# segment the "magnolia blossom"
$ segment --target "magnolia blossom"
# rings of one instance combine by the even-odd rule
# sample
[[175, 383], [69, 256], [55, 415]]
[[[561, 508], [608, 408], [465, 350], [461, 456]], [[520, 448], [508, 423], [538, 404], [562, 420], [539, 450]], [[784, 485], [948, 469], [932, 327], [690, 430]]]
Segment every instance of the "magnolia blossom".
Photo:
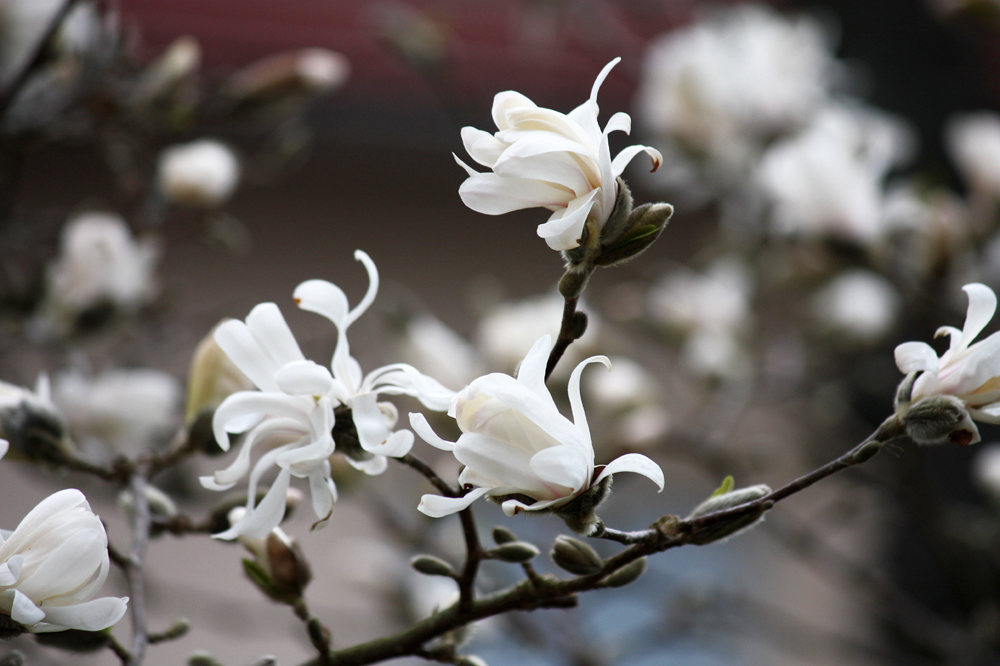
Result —
[[497, 215], [524, 208], [543, 207], [553, 212], [548, 221], [537, 228], [538, 234], [554, 250], [568, 250], [580, 246], [585, 224], [589, 218], [601, 230], [613, 212], [618, 194], [617, 179], [631, 160], [641, 152], [649, 153], [655, 170], [663, 161], [657, 149], [640, 145], [629, 146], [611, 160], [608, 136], [612, 131], [631, 131], [631, 118], [623, 111], [613, 115], [602, 132], [598, 122], [597, 92], [619, 57], [604, 67], [594, 83], [589, 100], [567, 114], [539, 107], [522, 94], [512, 91], [501, 92], [495, 96], [492, 114], [499, 131], [493, 134], [470, 127], [462, 128], [462, 139], [467, 152], [478, 163], [493, 170], [491, 174], [477, 172], [455, 157], [470, 176], [458, 190], [463, 202], [478, 213]]
[[[243, 535], [261, 538], [278, 525], [284, 512], [285, 496], [292, 476], [309, 479], [314, 511], [323, 521], [330, 515], [337, 493], [330, 475], [329, 459], [336, 447], [332, 434], [336, 407], [349, 408], [358, 437], [364, 459], [347, 458], [351, 464], [369, 474], [379, 474], [387, 468], [386, 456], [404, 456], [413, 444], [413, 433], [393, 430], [397, 416], [394, 405], [378, 402], [379, 394], [416, 396], [428, 409], [445, 410], [454, 393], [407, 364], [393, 364], [378, 368], [364, 377], [357, 361], [350, 354], [346, 330], [373, 303], [378, 287], [378, 272], [368, 255], [358, 250], [354, 257], [365, 265], [371, 286], [358, 306], [349, 310], [346, 295], [335, 285], [318, 279], [300, 283], [293, 295], [300, 308], [327, 316], [338, 329], [338, 339], [330, 370], [305, 358], [276, 304], [258, 304], [243, 322], [232, 320], [219, 325], [214, 338], [236, 366], [258, 387], [259, 391], [241, 391], [228, 396], [216, 410], [213, 425], [216, 438], [223, 450], [230, 448], [229, 433], [247, 432], [237, 459], [227, 468], [201, 480], [206, 487], [217, 490], [229, 489], [250, 472], [247, 512], [231, 529], [215, 536], [228, 539]], [[256, 488], [263, 474], [273, 465], [280, 471], [260, 505], [255, 503]], [[250, 461], [253, 448], [262, 441], [277, 446], [264, 453], [251, 470]]]
[[[113, 625], [125, 614], [128, 598], [92, 598], [104, 584], [109, 570], [106, 530], [79, 490], [66, 489], [49, 496], [28, 513], [13, 532], [0, 532], [0, 612], [36, 633], [74, 629], [97, 632]], [[0, 458], [5, 447], [0, 444]]]
[[[997, 298], [993, 291], [985, 285], [974, 283], [962, 287], [970, 299], [963, 330], [948, 326], [938, 328], [936, 336], [948, 335], [950, 339], [950, 347], [940, 358], [931, 346], [922, 342], [909, 342], [899, 345], [895, 351], [896, 364], [903, 373], [920, 372], [913, 385], [910, 402], [916, 403], [920, 399], [937, 395], [953, 396], [962, 401], [973, 419], [989, 423], [1000, 423], [1000, 331], [976, 343], [972, 342], [992, 319], [997, 307]], [[972, 422], [962, 423], [962, 428], [970, 431], [973, 437], [969, 444], [980, 441], [978, 430]]]
[[946, 129], [946, 143], [951, 156], [973, 191], [986, 194], [995, 198], [1000, 198], [1000, 115], [989, 112], [981, 112], [973, 114], [960, 115], [950, 119]]
[[559, 412], [545, 383], [545, 367], [552, 344], [549, 335], [537, 340], [522, 362], [516, 378], [497, 372], [478, 378], [453, 398], [448, 414], [456, 419], [463, 434], [454, 444], [437, 436], [421, 414], [410, 414], [411, 426], [426, 442], [453, 454], [465, 467], [458, 480], [462, 486], [475, 486], [462, 498], [449, 498], [429, 494], [422, 497], [418, 509], [429, 516], [440, 517], [465, 509], [476, 499], [485, 495], [499, 499], [506, 515], [561, 507], [616, 472], [629, 471], [648, 476], [662, 491], [664, 480], [661, 469], [646, 456], [634, 453], [621, 456], [596, 473], [593, 447], [580, 393], [580, 381], [583, 368], [593, 361], [611, 365], [606, 357], [594, 356], [580, 363], [570, 377], [568, 388], [573, 415], [572, 422]]
[[230, 198], [238, 183], [240, 176], [240, 164], [232, 150], [220, 142], [208, 139], [170, 147], [164, 150], [159, 158], [157, 178], [160, 190], [171, 202], [185, 205], [210, 207], [220, 205]]
[[876, 273], [862, 269], [854, 269], [842, 273], [813, 295], [810, 303], [814, 317], [823, 328], [835, 333], [841, 333], [861, 342], [875, 342], [888, 333], [895, 321], [901, 306], [901, 299], [895, 287], [887, 280]]

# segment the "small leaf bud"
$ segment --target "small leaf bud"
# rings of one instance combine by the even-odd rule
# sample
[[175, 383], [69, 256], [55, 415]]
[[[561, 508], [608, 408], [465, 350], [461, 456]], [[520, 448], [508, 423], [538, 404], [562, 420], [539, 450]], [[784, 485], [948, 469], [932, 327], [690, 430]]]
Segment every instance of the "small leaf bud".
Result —
[[[750, 512], [699, 528], [688, 537], [688, 541], [697, 545], [704, 545], [728, 538], [751, 527], [762, 519], [765, 512], [771, 507], [771, 503], [765, 503]], [[698, 506], [686, 520], [690, 520], [757, 500], [771, 493], [771, 489], [767, 485], [761, 484], [710, 497]]]
[[659, 236], [673, 214], [674, 209], [670, 204], [662, 203], [642, 204], [634, 210], [628, 220], [627, 230], [621, 237], [610, 243], [605, 243], [602, 235], [602, 252], [594, 263], [599, 266], [611, 266], [620, 264], [633, 258], [648, 249]]
[[508, 528], [498, 525], [493, 528], [492, 535], [494, 540], [497, 545], [501, 545], [512, 542], [518, 541], [518, 537]]
[[426, 575], [437, 576], [443, 576], [453, 578], [457, 578], [458, 574], [450, 564], [441, 559], [431, 555], [424, 554], [413, 557], [410, 561], [411, 566], [417, 571]]
[[601, 586], [614, 588], [626, 586], [638, 580], [645, 572], [647, 568], [647, 557], [642, 557], [619, 569], [610, 575], [602, 581]]
[[191, 622], [186, 618], [179, 618], [164, 631], [154, 635], [150, 635], [150, 643], [157, 643], [175, 640], [182, 637], [187, 634], [191, 627]]
[[550, 554], [551, 559], [562, 569], [575, 575], [589, 575], [599, 572], [603, 566], [603, 561], [599, 554], [589, 545], [574, 538], [565, 535], [561, 535], [556, 538]]
[[540, 552], [534, 545], [526, 542], [516, 541], [501, 545], [489, 551], [488, 556], [492, 559], [510, 563], [523, 563], [528, 562], [538, 556]]
[[189, 656], [187, 662], [187, 666], [223, 666], [223, 664], [207, 651], [199, 650]]
[[919, 445], [937, 444], [947, 440], [963, 446], [980, 441], [978, 429], [971, 419], [963, 402], [958, 397], [947, 395], [934, 395], [921, 399], [906, 408], [900, 416], [907, 435]]
[[726, 492], [719, 495], [718, 491], [696, 507], [688, 517], [689, 520], [718, 511], [738, 506], [765, 496], [771, 492], [771, 488], [764, 484], [757, 485]]

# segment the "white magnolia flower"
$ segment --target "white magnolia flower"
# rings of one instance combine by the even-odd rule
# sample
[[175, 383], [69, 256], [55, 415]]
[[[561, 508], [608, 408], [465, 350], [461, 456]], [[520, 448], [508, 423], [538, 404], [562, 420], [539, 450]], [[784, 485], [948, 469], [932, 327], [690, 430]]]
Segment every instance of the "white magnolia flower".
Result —
[[157, 179], [160, 190], [169, 201], [180, 204], [201, 207], [214, 207], [222, 204], [229, 199], [238, 184], [240, 176], [240, 164], [232, 150], [218, 141], [204, 139], [189, 143], [170, 147], [164, 150], [159, 157]]
[[757, 176], [758, 182], [773, 204], [775, 229], [780, 233], [810, 237], [834, 237], [866, 243], [879, 240], [885, 232], [883, 182], [889, 170], [907, 158], [911, 152], [913, 139], [907, 127], [892, 116], [868, 109], [832, 106], [822, 110], [799, 135], [776, 144], [762, 157]]
[[596, 473], [593, 447], [580, 393], [580, 381], [583, 368], [592, 361], [611, 365], [605, 356], [592, 357], [577, 365], [568, 386], [573, 422], [559, 412], [544, 381], [545, 367], [552, 344], [549, 335], [537, 340], [522, 362], [516, 379], [508, 375], [495, 373], [478, 378], [456, 396], [449, 409], [463, 433], [455, 444], [437, 437], [421, 414], [410, 413], [411, 426], [426, 442], [453, 454], [465, 467], [458, 480], [462, 486], [475, 486], [462, 498], [449, 498], [429, 494], [422, 497], [418, 510], [432, 517], [440, 517], [465, 509], [476, 499], [485, 495], [501, 499], [505, 514], [559, 508], [615, 473], [629, 470], [647, 476], [662, 490], [664, 481], [661, 469], [646, 456], [634, 453], [621, 456]]
[[[953, 396], [962, 401], [973, 419], [989, 423], [1000, 423], [1000, 331], [976, 343], [972, 342], [992, 319], [997, 307], [997, 297], [990, 288], [982, 284], [972, 283], [962, 287], [970, 299], [966, 319], [962, 330], [947, 325], [937, 329], [936, 336], [949, 335], [950, 347], [940, 358], [931, 346], [922, 342], [907, 342], [896, 347], [895, 356], [896, 364], [903, 373], [920, 372], [912, 388], [910, 401], [914, 403], [923, 398], [938, 395]], [[972, 433], [971, 444], [980, 441], [978, 430], [972, 422], [961, 425]]]
[[702, 274], [683, 268], [667, 275], [652, 287], [648, 295], [649, 311], [654, 320], [669, 329], [688, 334], [708, 330], [735, 333], [744, 331], [749, 327], [752, 317], [751, 299], [754, 289], [753, 277], [749, 269], [739, 258], [723, 257], [713, 262]]
[[445, 385], [464, 386], [475, 378], [483, 374], [483, 363], [476, 349], [468, 341], [439, 319], [429, 314], [421, 313], [414, 316], [407, 321], [398, 347], [400, 356], [414, 365], [422, 368]]
[[645, 127], [663, 137], [668, 137], [689, 152], [704, 156], [724, 173], [745, 168], [766, 140], [801, 123], [826, 101], [834, 65], [826, 35], [817, 23], [807, 18], [786, 18], [767, 6], [743, 5], [682, 30], [672, 32], [651, 43], [645, 60], [638, 98], [639, 116]]
[[155, 295], [154, 271], [160, 248], [151, 239], [135, 240], [124, 220], [117, 215], [95, 212], [80, 214], [68, 222], [62, 231], [60, 256], [47, 270], [46, 308], [51, 316], [72, 318], [81, 312], [105, 302], [124, 309], [134, 309], [147, 302]]
[[617, 178], [633, 158], [641, 152], [649, 154], [656, 170], [662, 161], [660, 153], [649, 146], [635, 145], [624, 148], [612, 161], [608, 141], [611, 131], [631, 131], [631, 120], [627, 113], [614, 113], [602, 132], [598, 122], [597, 92], [607, 75], [620, 58], [616, 58], [603, 69], [594, 83], [589, 100], [567, 114], [539, 107], [522, 94], [512, 91], [497, 93], [493, 106], [493, 118], [499, 130], [494, 134], [470, 127], [462, 128], [462, 139], [467, 152], [478, 163], [491, 169], [493, 173], [479, 173], [455, 157], [470, 176], [458, 190], [463, 202], [478, 213], [497, 215], [524, 208], [543, 207], [553, 212], [548, 221], [537, 228], [538, 234], [554, 250], [569, 250], [579, 246], [586, 221], [591, 218], [601, 230], [613, 212], [618, 194]]
[[950, 119], [946, 129], [946, 143], [952, 158], [973, 191], [1000, 198], [1000, 115], [988, 111], [973, 114], [961, 115]]
[[812, 296], [811, 309], [816, 320], [825, 328], [833, 332], [845, 334], [859, 341], [875, 342], [888, 333], [895, 321], [901, 306], [901, 298], [892, 283], [876, 273], [862, 269], [854, 269], [842, 273]]
[[49, 496], [29, 512], [13, 532], [0, 531], [0, 612], [36, 633], [73, 629], [96, 631], [112, 626], [124, 615], [128, 598], [92, 598], [104, 584], [109, 570], [106, 530], [79, 490], [66, 489]]
[[[233, 393], [217, 408], [212, 425], [221, 448], [229, 449], [229, 433], [248, 432], [237, 459], [227, 468], [201, 480], [206, 487], [217, 490], [229, 489], [250, 472], [248, 511], [230, 530], [215, 536], [228, 539], [241, 535], [262, 537], [279, 524], [284, 511], [285, 497], [292, 476], [309, 479], [315, 513], [322, 519], [329, 517], [337, 490], [330, 476], [329, 458], [336, 449], [332, 434], [337, 406], [349, 408], [362, 450], [372, 455], [365, 460], [346, 459], [367, 474], [380, 474], [387, 466], [386, 456], [403, 456], [412, 448], [413, 434], [407, 430], [393, 432], [397, 414], [393, 405], [378, 402], [379, 394], [416, 396], [427, 408], [444, 411], [455, 393], [406, 364], [389, 364], [364, 376], [358, 363], [350, 354], [346, 330], [373, 303], [378, 287], [378, 272], [368, 255], [358, 250], [354, 255], [367, 269], [371, 284], [360, 305], [349, 311], [346, 296], [337, 286], [323, 280], [310, 280], [299, 285], [293, 295], [300, 308], [327, 316], [338, 329], [338, 340], [331, 366], [332, 371], [305, 358], [276, 304], [258, 304], [243, 322], [232, 320], [220, 325], [215, 334], [216, 341], [233, 362], [261, 390]], [[255, 504], [256, 487], [265, 471], [276, 464], [279, 474], [259, 506]], [[266, 452], [250, 470], [252, 448], [261, 441], [280, 445]]]

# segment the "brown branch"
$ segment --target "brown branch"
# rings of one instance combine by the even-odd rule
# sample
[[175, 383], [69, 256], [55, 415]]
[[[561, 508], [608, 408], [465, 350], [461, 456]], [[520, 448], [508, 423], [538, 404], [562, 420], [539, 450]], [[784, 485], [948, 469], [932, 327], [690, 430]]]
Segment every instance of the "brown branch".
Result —
[[572, 342], [581, 337], [584, 331], [580, 331], [576, 309], [579, 301], [579, 297], [565, 298], [564, 309], [559, 334], [551, 350], [546, 366], [545, 379], [548, 380], [560, 360]]
[[414, 469], [421, 474], [437, 489], [444, 495], [448, 497], [460, 497], [464, 495], [464, 492], [457, 490], [441, 479], [428, 464], [417, 458], [411, 454], [407, 454], [394, 459], [399, 462], [408, 466]]

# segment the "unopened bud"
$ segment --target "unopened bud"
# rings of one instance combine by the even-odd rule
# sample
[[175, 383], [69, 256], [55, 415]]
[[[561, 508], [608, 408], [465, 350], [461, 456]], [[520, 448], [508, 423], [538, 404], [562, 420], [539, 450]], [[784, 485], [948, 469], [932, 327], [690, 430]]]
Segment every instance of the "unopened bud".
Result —
[[540, 552], [534, 545], [526, 542], [516, 541], [501, 545], [489, 551], [488, 554], [489, 558], [511, 563], [523, 563], [528, 562], [538, 556]]
[[223, 666], [223, 664], [207, 651], [199, 650], [188, 657], [187, 666]]
[[68, 438], [67, 428], [63, 419], [56, 411], [50, 399], [47, 376], [41, 375], [35, 392], [6, 382], [0, 382], [0, 438], [9, 441], [11, 457], [60, 464], [74, 453]]
[[688, 517], [688, 520], [750, 502], [765, 496], [771, 493], [771, 488], [763, 483], [762, 484], [714, 494], [696, 507]]
[[[765, 512], [770, 509], [771, 503], [764, 503], [748, 512], [697, 528], [688, 538], [689, 542], [698, 545], [704, 545], [731, 537], [751, 527], [761, 520]], [[761, 484], [713, 496], [701, 503], [686, 520], [692, 520], [696, 518], [739, 506], [766, 496], [772, 492], [769, 486]]]
[[[275, 600], [284, 603], [291, 603], [300, 598], [311, 579], [311, 569], [299, 544], [277, 526], [263, 538], [238, 535], [238, 542], [255, 557], [255, 562], [243, 561], [248, 576], [269, 596]], [[233, 508], [229, 515], [229, 524], [235, 524], [247, 513], [244, 506]]]
[[453, 578], [457, 578], [458, 574], [450, 564], [441, 559], [431, 555], [424, 554], [413, 557], [410, 561], [411, 566], [418, 572], [426, 575], [439, 576], [443, 576]]
[[601, 582], [601, 586], [614, 588], [626, 586], [638, 580], [645, 572], [647, 568], [647, 557], [642, 557], [619, 569], [610, 575]]
[[155, 635], [150, 635], [150, 643], [157, 643], [175, 640], [182, 637], [187, 634], [191, 627], [191, 622], [186, 618], [179, 618], [165, 630]]
[[191, 424], [206, 411], [212, 412], [226, 398], [234, 393], [254, 388], [252, 381], [238, 368], [216, 342], [214, 335], [221, 321], [198, 344], [193, 354], [189, 372], [185, 410], [185, 422]]
[[605, 243], [602, 235], [602, 251], [600, 257], [596, 259], [595, 264], [601, 266], [611, 266], [623, 263], [639, 255], [651, 246], [659, 236], [673, 214], [674, 209], [670, 204], [662, 203], [642, 204], [633, 210], [628, 220], [627, 231], [612, 243]]
[[512, 542], [518, 541], [518, 537], [508, 528], [501, 526], [496, 526], [493, 528], [492, 535], [494, 540], [497, 545], [501, 545]]
[[936, 444], [949, 441], [963, 446], [979, 442], [981, 438], [977, 427], [972, 420], [964, 403], [958, 397], [947, 395], [933, 395], [919, 400], [905, 409], [900, 416], [907, 435], [919, 445]]
[[556, 538], [550, 554], [551, 559], [562, 569], [575, 575], [589, 575], [599, 572], [603, 566], [603, 561], [599, 554], [589, 545], [574, 538], [565, 535], [561, 535]]
[[0, 658], [0, 666], [23, 666], [25, 662], [24, 654], [16, 650], [12, 650], [7, 654]]
[[583, 265], [570, 265], [563, 276], [560, 280], [558, 286], [559, 293], [566, 299], [578, 298], [583, 292], [594, 269]]

